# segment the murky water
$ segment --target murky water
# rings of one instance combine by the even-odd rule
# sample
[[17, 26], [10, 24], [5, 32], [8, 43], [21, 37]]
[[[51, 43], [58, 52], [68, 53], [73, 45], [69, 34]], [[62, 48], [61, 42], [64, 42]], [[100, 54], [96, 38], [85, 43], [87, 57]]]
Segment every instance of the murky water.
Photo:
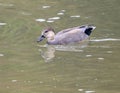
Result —
[[[120, 24], [119, 26], [120, 20], [120, 5], [120, 0], [67, 0], [23, 0], [0, 0], [0, 93], [119, 93], [120, 91], [120, 56]], [[63, 29], [76, 26], [82, 25], [85, 24], [93, 24], [97, 27], [94, 31], [89, 41], [78, 44], [62, 46], [54, 46], [46, 45], [44, 40], [42, 43], [36, 43], [36, 40], [39, 35], [41, 30], [48, 26], [52, 26], [56, 32]]]

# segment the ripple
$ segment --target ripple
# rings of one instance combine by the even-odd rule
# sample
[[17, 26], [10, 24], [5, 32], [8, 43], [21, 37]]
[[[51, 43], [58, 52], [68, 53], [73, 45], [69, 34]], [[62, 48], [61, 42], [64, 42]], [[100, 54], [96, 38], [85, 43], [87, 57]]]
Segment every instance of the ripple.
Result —
[[59, 15], [65, 15], [63, 14], [67, 11], [65, 10], [61, 10], [56, 14]]
[[17, 82], [17, 80], [13, 80], [10, 82]]
[[41, 19], [43, 18], [39, 19], [36, 19], [36, 21], [41, 22], [45, 22], [47, 20], [45, 19]]
[[79, 15], [73, 15], [69, 17], [73, 18], [79, 18], [81, 16]]
[[59, 20], [61, 18], [59, 17], [50, 17], [52, 18], [48, 18], [47, 22], [50, 23], [54, 22], [55, 20]]
[[47, 20], [48, 23], [53, 23], [55, 21], [51, 20]]
[[6, 23], [0, 23], [0, 26], [8, 24]]
[[86, 16], [85, 18], [87, 19], [91, 17]]
[[104, 11], [103, 13], [100, 14], [105, 15]]
[[113, 51], [107, 51], [107, 53], [113, 53]]
[[24, 11], [20, 13], [23, 15], [33, 15], [31, 13], [25, 12]]
[[0, 54], [0, 57], [4, 56], [4, 54]]
[[41, 7], [44, 9], [49, 8], [52, 6], [45, 5]]
[[95, 93], [95, 91], [85, 91], [85, 93]]
[[41, 81], [38, 83], [42, 84], [45, 82]]
[[67, 11], [63, 9], [62, 11], [61, 9], [61, 12], [65, 12]]
[[15, 5], [14, 4], [10, 4], [0, 3], [0, 6], [7, 6], [11, 7]]
[[74, 52], [72, 51], [77, 52], [82, 52], [84, 51], [80, 48], [83, 46], [71, 46], [73, 45], [69, 46], [70, 45], [66, 46], [68, 45], [64, 46], [62, 45], [56, 45], [58, 46], [54, 46], [56, 50], [61, 51], [69, 51]]
[[107, 41], [120, 41], [120, 39], [111, 38], [107, 38], [105, 39], [99, 39], [89, 40], [92, 41], [98, 42]]
[[57, 20], [61, 18], [59, 17], [53, 17], [51, 18], [47, 19], [49, 20]]
[[86, 55], [86, 57], [92, 57], [92, 55]]
[[64, 15], [64, 13], [60, 12], [58, 13], [56, 14], [58, 15]]
[[99, 56], [98, 60], [104, 60], [104, 58], [100, 57]]
[[82, 92], [84, 89], [78, 89], [78, 91]]

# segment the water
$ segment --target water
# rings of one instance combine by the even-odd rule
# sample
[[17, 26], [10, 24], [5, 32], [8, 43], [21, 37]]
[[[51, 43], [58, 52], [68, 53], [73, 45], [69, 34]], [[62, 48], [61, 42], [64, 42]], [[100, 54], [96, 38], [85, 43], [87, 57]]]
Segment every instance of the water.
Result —
[[[120, 93], [120, 73], [119, 75], [120, 68], [120, 51], [120, 31], [119, 33], [120, 25], [119, 27], [120, 19], [120, 11], [119, 0], [103, 0], [105, 1], [97, 0], [68, 0], [70, 1], [62, 0], [26, 0], [22, 1], [14, 0], [0, 0], [0, 93]], [[78, 44], [61, 46], [54, 46], [46, 45], [44, 41], [40, 43], [36, 43], [36, 40], [42, 30], [47, 26], [51, 26], [57, 31], [71, 27], [78, 26], [85, 24], [93, 24], [97, 27], [94, 31], [89, 41]]]

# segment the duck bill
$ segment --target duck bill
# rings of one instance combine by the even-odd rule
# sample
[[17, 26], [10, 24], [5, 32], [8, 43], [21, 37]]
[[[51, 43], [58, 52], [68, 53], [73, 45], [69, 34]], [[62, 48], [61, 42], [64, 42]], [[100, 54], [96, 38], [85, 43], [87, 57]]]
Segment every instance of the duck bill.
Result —
[[42, 35], [39, 37], [38, 36], [37, 42], [40, 42], [46, 37]]

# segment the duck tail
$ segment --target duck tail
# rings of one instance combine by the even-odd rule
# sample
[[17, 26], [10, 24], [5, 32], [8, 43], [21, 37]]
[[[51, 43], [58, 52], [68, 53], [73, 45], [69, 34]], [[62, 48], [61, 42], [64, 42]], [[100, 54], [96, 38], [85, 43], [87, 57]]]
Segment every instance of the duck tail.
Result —
[[89, 37], [90, 36], [92, 32], [96, 27], [92, 25], [88, 25], [86, 29], [85, 30], [85, 35], [86, 33]]

